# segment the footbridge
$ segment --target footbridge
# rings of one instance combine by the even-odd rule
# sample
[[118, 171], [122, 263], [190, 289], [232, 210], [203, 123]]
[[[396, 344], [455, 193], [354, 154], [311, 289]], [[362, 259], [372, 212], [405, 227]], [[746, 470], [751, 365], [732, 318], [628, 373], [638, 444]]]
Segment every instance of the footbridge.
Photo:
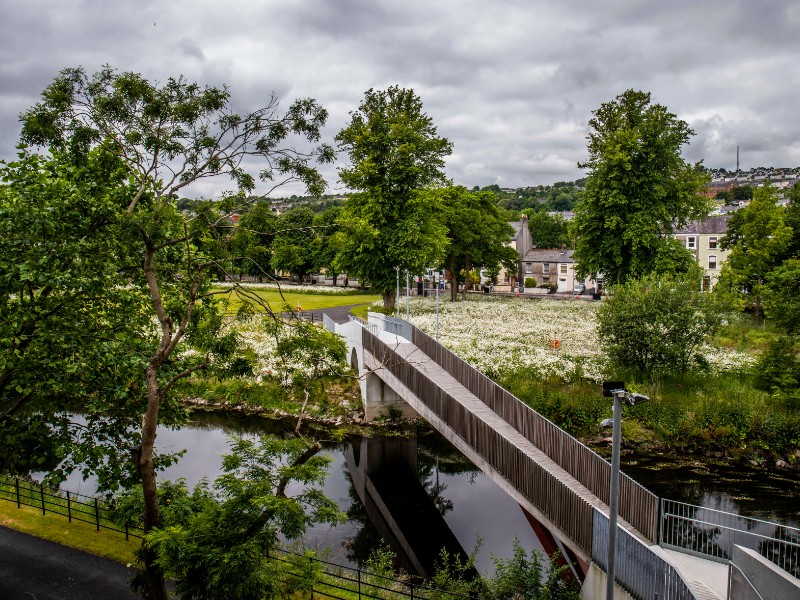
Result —
[[[582, 582], [584, 599], [605, 598], [609, 523], [610, 463], [408, 322], [371, 312], [367, 322], [354, 318], [340, 325], [326, 318], [325, 327], [345, 337], [351, 365], [359, 371], [366, 418], [371, 419], [383, 415], [420, 415], [520, 504], [533, 524], [556, 539]], [[715, 599], [726, 598], [728, 565], [665, 550], [660, 544], [667, 523], [659, 498], [621, 472], [615, 571], [618, 597], [666, 600]], [[677, 527], [684, 539], [693, 526], [682, 521]]]

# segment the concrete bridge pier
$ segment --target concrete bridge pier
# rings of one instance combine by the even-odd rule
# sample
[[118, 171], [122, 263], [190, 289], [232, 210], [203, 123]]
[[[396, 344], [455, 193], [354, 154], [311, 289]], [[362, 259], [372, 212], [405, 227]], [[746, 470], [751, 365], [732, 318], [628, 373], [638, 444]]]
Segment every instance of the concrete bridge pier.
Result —
[[418, 416], [417, 412], [401, 397], [375, 373], [369, 371], [366, 375], [366, 392], [363, 398], [365, 421], [372, 421], [382, 418], [414, 418]]

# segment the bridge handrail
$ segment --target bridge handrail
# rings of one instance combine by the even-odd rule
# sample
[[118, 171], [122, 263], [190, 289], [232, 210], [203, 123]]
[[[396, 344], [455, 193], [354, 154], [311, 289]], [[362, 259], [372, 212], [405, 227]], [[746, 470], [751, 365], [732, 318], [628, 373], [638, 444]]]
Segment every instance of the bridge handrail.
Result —
[[367, 329], [362, 328], [362, 340], [364, 349], [369, 352], [395, 377], [435, 414], [446, 423], [499, 473], [580, 547], [591, 555], [592, 531], [592, 506], [554, 474], [539, 464], [529, 455], [453, 398], [448, 392], [437, 386], [432, 386], [425, 375], [407, 362]]
[[[410, 323], [412, 333], [412, 342], [441, 367], [456, 379], [492, 410], [557, 463], [605, 503], [609, 503], [610, 491], [610, 465], [606, 460], [473, 367]], [[620, 515], [654, 544], [658, 542], [658, 521], [659, 501], [658, 497], [625, 474], [620, 472]]]
[[796, 578], [800, 578], [800, 529], [780, 524], [672, 500], [662, 499], [661, 545], [680, 551], [712, 558], [722, 562], [729, 562], [735, 544], [754, 550]]
[[[695, 600], [695, 596], [679, 572], [663, 558], [657, 554], [640, 540], [623, 528], [618, 527], [616, 540], [615, 581], [635, 598], [659, 598], [665, 600]], [[592, 560], [604, 570], [607, 570], [607, 557], [609, 525], [609, 517], [595, 509], [593, 516]]]

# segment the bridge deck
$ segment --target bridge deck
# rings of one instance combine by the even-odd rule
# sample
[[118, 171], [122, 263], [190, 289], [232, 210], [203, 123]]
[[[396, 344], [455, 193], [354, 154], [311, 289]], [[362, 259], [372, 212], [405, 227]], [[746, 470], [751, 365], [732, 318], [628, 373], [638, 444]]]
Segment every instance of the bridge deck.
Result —
[[[382, 332], [378, 337], [391, 348], [394, 352], [426, 377], [432, 385], [438, 386], [470, 412], [489, 425], [589, 504], [604, 513], [608, 514], [608, 506], [588, 489], [484, 403], [437, 363], [411, 342], [393, 334]], [[654, 545], [623, 519], [619, 518], [619, 525], [673, 565], [682, 573], [696, 598], [704, 600], [720, 600], [727, 597], [727, 566], [695, 556], [666, 550]]]
[[[422, 373], [433, 384], [444, 390], [454, 399], [525, 453], [539, 465], [558, 479], [589, 504], [605, 513], [608, 513], [608, 506], [570, 474], [492, 410], [415, 345], [391, 334], [383, 334], [379, 336], [386, 342], [389, 335], [393, 338], [397, 337], [398, 344], [391, 346], [395, 352]], [[645, 544], [650, 545], [649, 541], [621, 518], [619, 523]]]

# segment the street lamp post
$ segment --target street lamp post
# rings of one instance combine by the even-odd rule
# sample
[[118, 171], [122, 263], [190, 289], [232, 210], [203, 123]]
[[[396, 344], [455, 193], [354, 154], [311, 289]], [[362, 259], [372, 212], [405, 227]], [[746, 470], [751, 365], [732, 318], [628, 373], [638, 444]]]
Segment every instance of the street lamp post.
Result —
[[396, 316], [399, 320], [400, 315], [399, 310], [399, 305], [400, 283], [400, 268], [398, 265], [396, 268]]
[[409, 301], [410, 303], [409, 297], [410, 293], [409, 284], [409, 272], [406, 268], [406, 320], [410, 322], [410, 308]]
[[435, 290], [436, 306], [435, 337], [438, 342], [439, 334], [439, 284], [440, 272], [437, 270], [434, 277]]
[[648, 397], [642, 394], [628, 392], [624, 387], [624, 382], [613, 381], [611, 382], [603, 382], [603, 393], [605, 397], [613, 396], [614, 400], [613, 411], [613, 424], [611, 474], [609, 497], [609, 524], [608, 539], [606, 600], [614, 600], [617, 521], [618, 517], [619, 482], [620, 462], [622, 402], [632, 405], [648, 401]]

